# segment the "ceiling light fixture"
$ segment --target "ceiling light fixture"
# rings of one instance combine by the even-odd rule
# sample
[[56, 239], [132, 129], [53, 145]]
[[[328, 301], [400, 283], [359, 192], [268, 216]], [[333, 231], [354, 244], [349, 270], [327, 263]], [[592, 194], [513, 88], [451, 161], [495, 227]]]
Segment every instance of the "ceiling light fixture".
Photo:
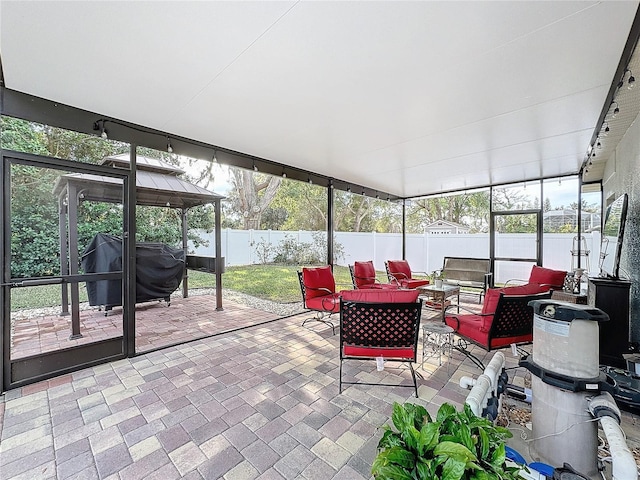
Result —
[[253, 169], [256, 173], [257, 172], [259, 171], [257, 166], [254, 160], [253, 162]]
[[173, 153], [173, 148], [171, 144], [170, 138], [168, 136], [167, 138], [167, 152], [169, 153]]
[[218, 163], [217, 157], [216, 154], [216, 150], [214, 150], [213, 158], [212, 159], [213, 163]]
[[376, 192], [376, 196], [375, 197], [376, 199], [380, 199], [380, 196], [378, 192]]
[[351, 193], [351, 187], [352, 186], [348, 185], [346, 191], [349, 193]]
[[95, 122], [94, 121], [93, 130], [96, 131], [100, 130], [100, 137], [103, 139], [108, 139], [108, 136], [107, 131], [105, 127], [106, 120], [102, 119]]
[[313, 184], [313, 182], [310, 176], [309, 175], [308, 182], [309, 184]]
[[602, 144], [600, 140], [598, 138], [597, 143], [596, 145], [598, 149], [602, 149]]
[[287, 175], [283, 166], [282, 174], [282, 178], [287, 178]]
[[628, 84], [627, 88], [630, 89], [632, 89], [635, 85], [635, 78], [632, 73], [630, 69], [629, 71], [630, 75], [628, 80]]
[[613, 110], [611, 118], [616, 118], [618, 114], [620, 111], [619, 107], [617, 103], [618, 102], [612, 102], [612, 107], [615, 103], [615, 107]]

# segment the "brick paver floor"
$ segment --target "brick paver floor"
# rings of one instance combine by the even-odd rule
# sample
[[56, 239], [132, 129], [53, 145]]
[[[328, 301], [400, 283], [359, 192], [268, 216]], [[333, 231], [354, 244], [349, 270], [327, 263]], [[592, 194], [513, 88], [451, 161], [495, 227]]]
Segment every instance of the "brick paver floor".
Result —
[[[433, 415], [444, 401], [460, 407], [468, 392], [457, 384], [463, 375], [478, 377], [480, 370], [458, 353], [445, 358], [441, 367], [435, 358], [420, 369], [419, 400], [413, 396], [413, 388], [370, 386], [346, 386], [342, 394], [338, 393], [338, 337], [326, 326], [317, 323], [306, 329], [300, 326], [303, 316], [295, 316], [106, 364], [6, 392], [0, 399], [0, 478], [5, 479], [108, 479], [112, 480], [155, 479], [368, 479], [381, 431], [379, 427], [389, 420], [394, 401], [421, 403]], [[361, 379], [384, 378], [384, 382], [410, 383], [409, 370], [386, 369], [378, 373], [374, 362], [347, 362], [344, 374]], [[475, 347], [473, 351], [486, 361], [493, 356]], [[508, 366], [516, 366], [516, 360], [507, 352]], [[523, 375], [519, 368], [509, 374]]]

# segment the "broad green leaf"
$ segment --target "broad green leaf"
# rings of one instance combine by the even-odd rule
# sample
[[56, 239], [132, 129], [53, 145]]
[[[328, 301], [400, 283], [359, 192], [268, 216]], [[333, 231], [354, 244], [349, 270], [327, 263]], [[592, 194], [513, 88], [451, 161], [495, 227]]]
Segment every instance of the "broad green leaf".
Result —
[[420, 433], [420, 437], [418, 441], [418, 451], [422, 456], [427, 451], [431, 450], [436, 446], [439, 441], [439, 423], [428, 423], [422, 427]]
[[395, 465], [386, 465], [377, 470], [376, 472], [372, 472], [375, 479], [384, 480], [413, 480], [412, 475], [404, 469]]
[[455, 408], [451, 405], [447, 403], [443, 403], [445, 404], [442, 404], [437, 413], [436, 420], [441, 423], [443, 423], [445, 419], [451, 415], [454, 415], [456, 412]]
[[400, 404], [394, 401], [392, 417], [392, 421], [394, 425], [398, 431], [403, 431], [405, 427], [406, 423], [405, 416], [405, 411], [404, 407]]
[[486, 471], [482, 470], [479, 470], [474, 472], [474, 473], [471, 477], [470, 476], [471, 480], [490, 480], [490, 476]]
[[494, 467], [502, 467], [505, 461], [506, 457], [506, 453], [505, 444], [503, 443], [498, 446], [498, 448], [494, 451], [491, 463]]
[[490, 441], [488, 436], [486, 432], [483, 428], [478, 429], [480, 440], [480, 457], [486, 460], [489, 453], [490, 447]]
[[409, 469], [413, 469], [416, 461], [415, 455], [411, 452], [401, 447], [392, 447], [384, 452], [385, 454], [387, 464], [396, 464]]
[[398, 433], [394, 432], [387, 426], [383, 435], [378, 444], [378, 449], [389, 448], [395, 446], [402, 446], [403, 442], [401, 437]]
[[460, 480], [465, 472], [465, 462], [460, 461], [453, 458], [449, 458], [445, 463], [443, 467], [442, 475], [441, 480]]
[[460, 442], [464, 445], [471, 451], [475, 451], [475, 446], [472, 440], [471, 435], [470, 428], [466, 425], [460, 425], [458, 431], [458, 437]]
[[475, 454], [462, 444], [446, 441], [439, 443], [434, 449], [434, 455], [442, 455], [454, 458], [465, 463], [469, 461], [473, 461], [477, 460]]
[[418, 445], [420, 438], [420, 432], [412, 425], [407, 425], [407, 428], [402, 432], [402, 436], [404, 441], [406, 445], [409, 450], [418, 451]]
[[430, 461], [426, 462], [418, 462], [416, 466], [416, 471], [418, 479], [423, 480], [431, 480], [434, 478], [435, 470], [435, 466]]

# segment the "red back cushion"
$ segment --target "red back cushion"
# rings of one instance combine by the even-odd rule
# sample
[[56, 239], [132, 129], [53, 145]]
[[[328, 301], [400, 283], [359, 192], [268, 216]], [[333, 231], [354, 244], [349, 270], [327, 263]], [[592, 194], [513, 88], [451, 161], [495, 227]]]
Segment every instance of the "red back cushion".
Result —
[[486, 293], [483, 305], [482, 314], [486, 314], [495, 313], [501, 292], [507, 295], [530, 295], [545, 292], [549, 290], [548, 286], [531, 283], [528, 284], [515, 286], [511, 287], [488, 289]]
[[303, 268], [302, 272], [303, 278], [303, 282], [305, 286], [306, 299], [327, 295], [330, 293], [323, 290], [315, 290], [318, 288], [325, 288], [329, 290], [333, 293], [335, 293], [335, 281], [330, 266], [323, 266], [325, 267], [309, 268]]
[[356, 286], [358, 288], [363, 288], [367, 286], [375, 283], [375, 276], [376, 278], [375, 268], [372, 261], [362, 262], [355, 261], [354, 264], [354, 274]]
[[557, 288], [563, 288], [565, 278], [567, 273], [566, 271], [554, 270], [533, 265], [529, 279], [529, 283], [534, 283], [539, 284], [550, 285]]
[[389, 272], [393, 275], [400, 274], [397, 279], [399, 280], [403, 278], [411, 278], [411, 270], [409, 265], [406, 260], [388, 260], [388, 266]]
[[502, 290], [497, 288], [487, 289], [486, 293], [481, 314], [486, 314], [495, 313], [499, 299], [500, 294]]
[[339, 293], [344, 301], [357, 301], [375, 303], [409, 303], [416, 302], [419, 294], [419, 290], [393, 290], [371, 289], [360, 289], [356, 290], [346, 290]]

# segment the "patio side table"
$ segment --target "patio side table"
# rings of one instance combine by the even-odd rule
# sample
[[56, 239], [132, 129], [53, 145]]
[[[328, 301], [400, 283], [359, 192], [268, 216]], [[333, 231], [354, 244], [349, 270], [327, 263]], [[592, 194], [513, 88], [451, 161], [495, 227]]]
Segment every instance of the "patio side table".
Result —
[[453, 340], [452, 336], [454, 332], [453, 328], [443, 323], [430, 321], [432, 322], [423, 322], [422, 327], [423, 332], [422, 347], [422, 367], [424, 370], [424, 363], [426, 359], [431, 358], [438, 357], [438, 365], [442, 366], [442, 355], [448, 355], [450, 358], [453, 345]]

